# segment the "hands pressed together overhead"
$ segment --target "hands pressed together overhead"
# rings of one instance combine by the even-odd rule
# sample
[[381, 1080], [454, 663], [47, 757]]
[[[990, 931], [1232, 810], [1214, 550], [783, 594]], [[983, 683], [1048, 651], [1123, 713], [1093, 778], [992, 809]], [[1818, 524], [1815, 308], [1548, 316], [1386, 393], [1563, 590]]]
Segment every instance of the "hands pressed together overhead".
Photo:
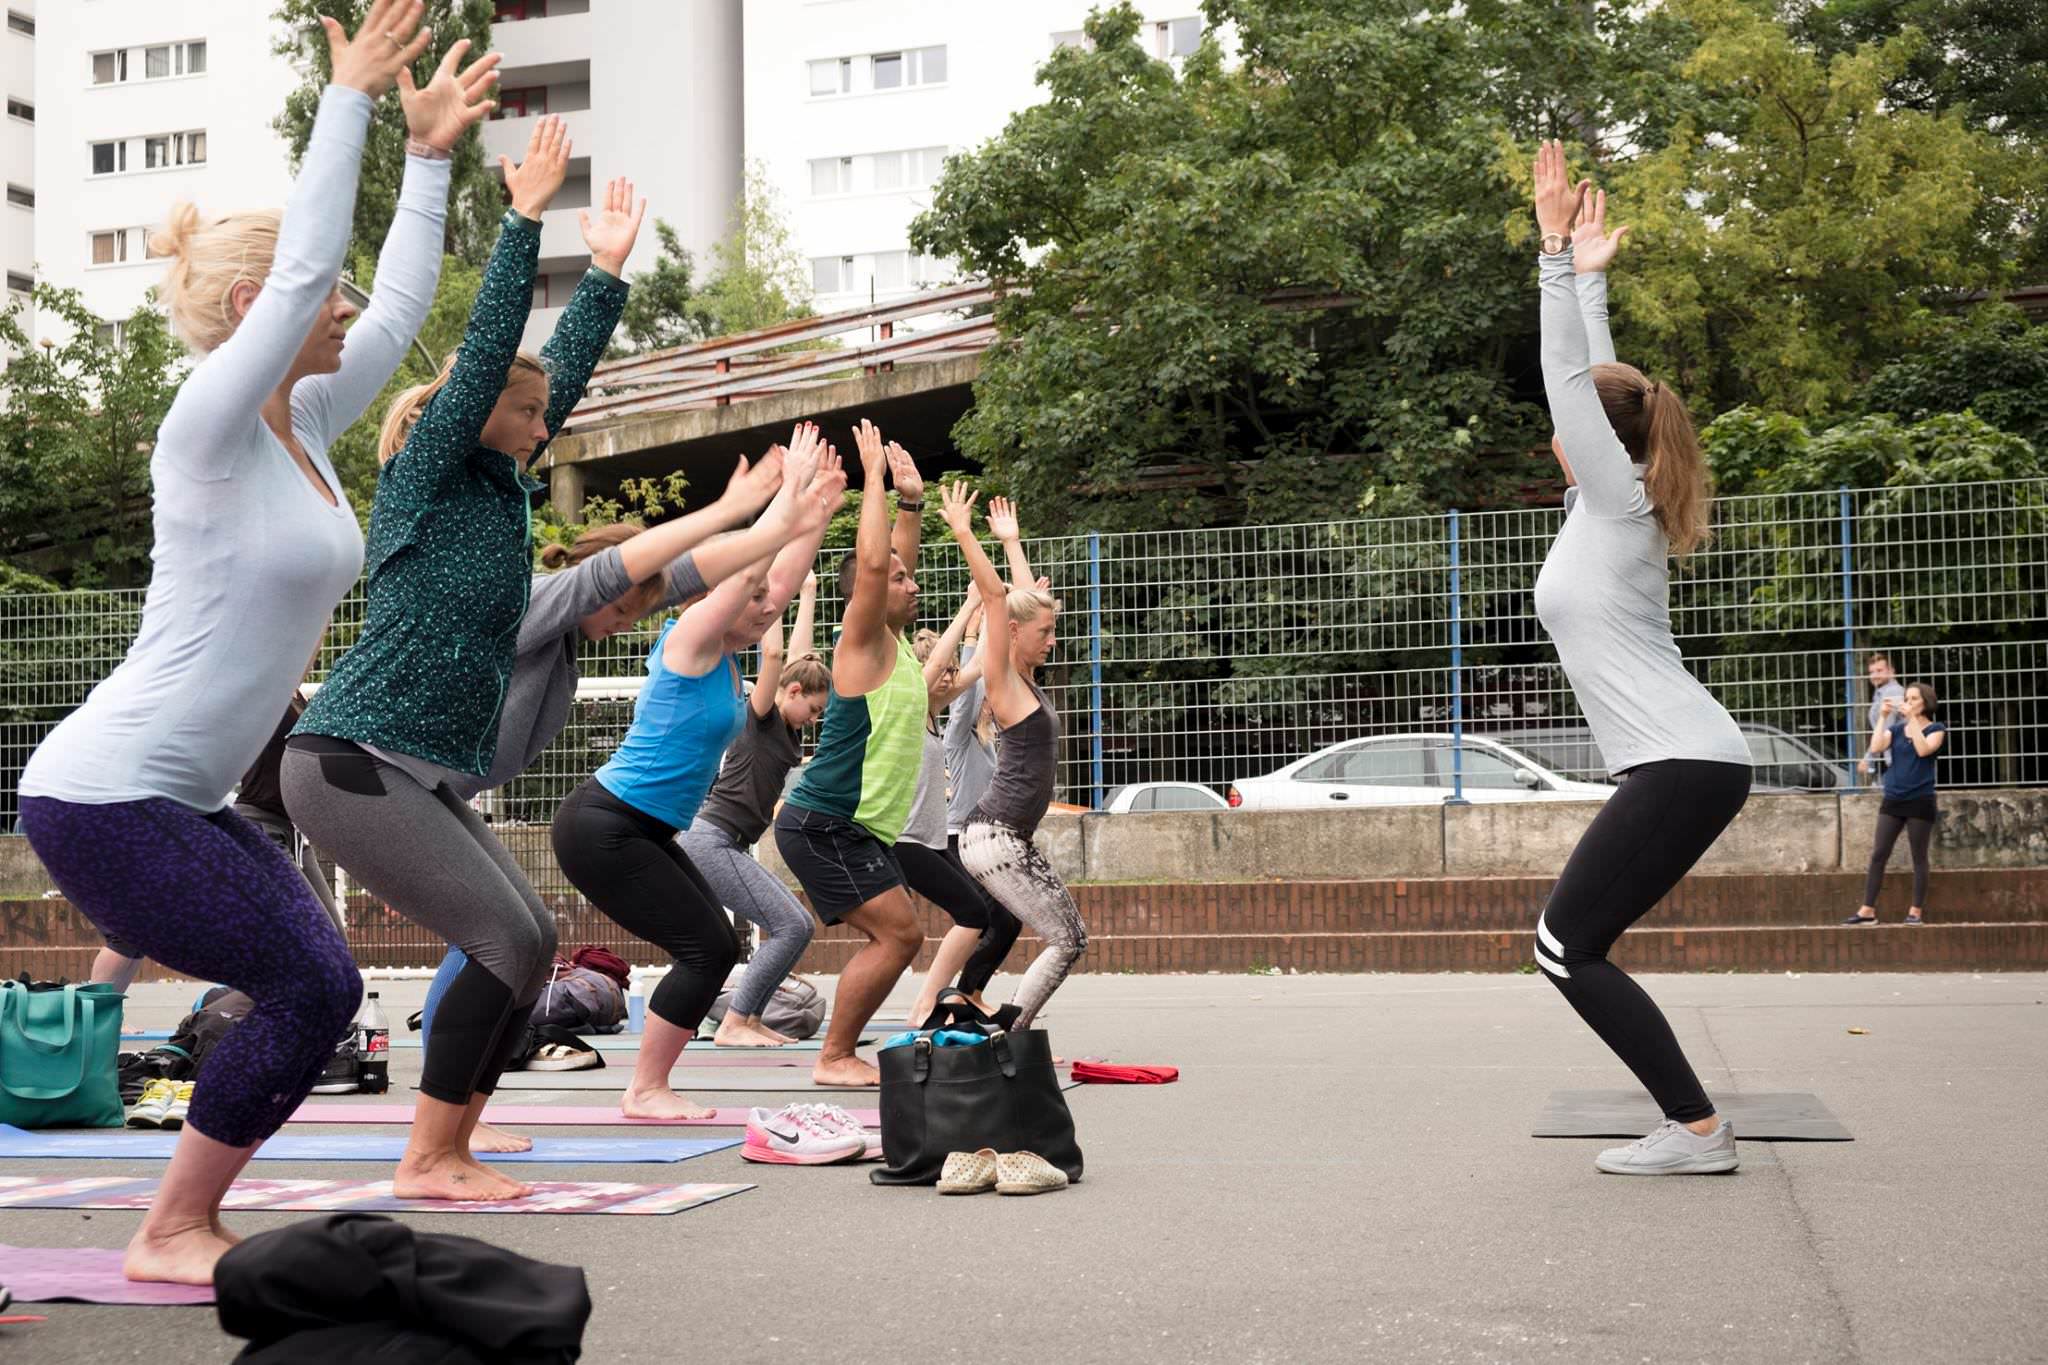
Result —
[[1630, 228], [1625, 225], [1610, 232], [1607, 227], [1605, 190], [1598, 189], [1591, 179], [1572, 182], [1561, 141], [1553, 140], [1540, 143], [1532, 168], [1534, 208], [1539, 228], [1545, 238], [1564, 238], [1573, 249], [1575, 273], [1601, 273], [1609, 268]]

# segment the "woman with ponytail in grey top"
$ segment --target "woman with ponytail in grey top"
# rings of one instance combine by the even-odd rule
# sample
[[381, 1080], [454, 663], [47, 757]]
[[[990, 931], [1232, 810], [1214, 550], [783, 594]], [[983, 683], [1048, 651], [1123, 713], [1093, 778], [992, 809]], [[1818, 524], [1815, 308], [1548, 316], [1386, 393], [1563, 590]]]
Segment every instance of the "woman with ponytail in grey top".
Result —
[[1737, 1165], [1733, 1131], [1715, 1112], [1657, 1005], [1606, 956], [1615, 940], [1663, 898], [1716, 840], [1745, 803], [1751, 780], [1749, 748], [1732, 718], [1687, 671], [1670, 629], [1668, 561], [1682, 560], [1706, 540], [1711, 496], [1702, 456], [1681, 396], [1632, 367], [1615, 363], [1606, 325], [1604, 273], [1627, 230], [1606, 231], [1604, 193], [1570, 182], [1561, 143], [1541, 147], [1534, 168], [1536, 214], [1544, 236], [1539, 260], [1543, 374], [1556, 436], [1553, 445], [1568, 482], [1565, 521], [1536, 580], [1535, 605], [1599, 747], [1621, 782], [1566, 863], [1537, 927], [1534, 958], [1549, 980], [1650, 1091], [1666, 1115], [1665, 1123], [1637, 1143], [1599, 1153], [1595, 1166], [1610, 1173], [1652, 1175], [1730, 1171]]

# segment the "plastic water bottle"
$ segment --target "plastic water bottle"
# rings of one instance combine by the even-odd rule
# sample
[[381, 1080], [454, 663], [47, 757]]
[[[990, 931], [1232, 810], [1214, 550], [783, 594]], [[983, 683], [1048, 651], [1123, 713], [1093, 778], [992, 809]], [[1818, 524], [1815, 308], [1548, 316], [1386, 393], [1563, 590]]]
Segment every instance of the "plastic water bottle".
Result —
[[644, 1032], [644, 1024], [646, 999], [640, 977], [636, 973], [631, 977], [632, 985], [631, 990], [627, 998], [628, 1016], [626, 1032], [639, 1033]]
[[390, 1035], [388, 1022], [379, 1002], [378, 992], [372, 991], [367, 993], [356, 1022], [360, 1069], [359, 1089], [361, 1093], [385, 1094], [389, 1087], [388, 1067], [390, 1052]]

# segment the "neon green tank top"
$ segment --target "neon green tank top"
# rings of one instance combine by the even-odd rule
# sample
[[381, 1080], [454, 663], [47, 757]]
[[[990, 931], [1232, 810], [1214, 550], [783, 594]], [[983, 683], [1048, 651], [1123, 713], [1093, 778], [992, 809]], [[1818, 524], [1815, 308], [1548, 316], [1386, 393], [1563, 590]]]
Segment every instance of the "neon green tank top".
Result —
[[922, 755], [922, 739], [928, 699], [921, 666], [907, 641], [899, 640], [896, 665], [881, 687], [863, 696], [848, 699], [834, 692], [829, 699], [816, 752], [787, 801], [794, 806], [851, 820], [885, 844], [895, 844], [909, 816]]

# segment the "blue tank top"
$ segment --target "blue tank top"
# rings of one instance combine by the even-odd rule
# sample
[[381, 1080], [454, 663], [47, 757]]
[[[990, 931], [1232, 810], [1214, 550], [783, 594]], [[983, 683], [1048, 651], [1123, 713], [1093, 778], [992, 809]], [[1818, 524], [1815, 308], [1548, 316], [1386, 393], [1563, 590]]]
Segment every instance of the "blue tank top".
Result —
[[596, 779], [612, 795], [645, 814], [679, 830], [690, 826], [719, 770], [724, 751], [742, 727], [746, 708], [735, 659], [728, 654], [702, 677], [686, 677], [667, 668], [662, 659], [665, 640], [677, 622], [666, 622], [647, 659], [647, 679], [636, 701], [632, 726], [610, 759], [595, 773]]

